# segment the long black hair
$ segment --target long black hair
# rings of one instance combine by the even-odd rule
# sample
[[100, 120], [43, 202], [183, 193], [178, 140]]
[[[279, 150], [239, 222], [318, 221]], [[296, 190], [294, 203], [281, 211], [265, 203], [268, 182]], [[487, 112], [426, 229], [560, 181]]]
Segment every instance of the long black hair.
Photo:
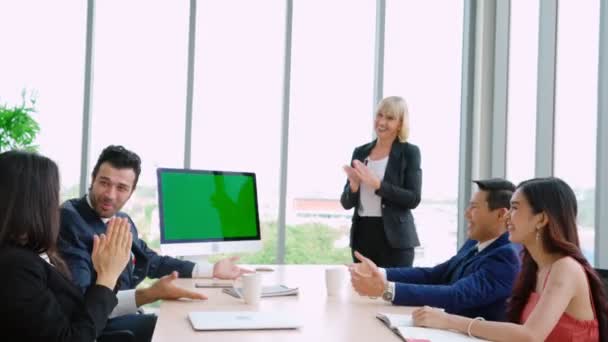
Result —
[[[584, 268], [589, 284], [590, 291], [599, 325], [600, 340], [605, 342], [608, 338], [608, 324], [606, 295], [602, 281], [582, 253], [580, 249], [576, 222], [577, 210], [576, 196], [570, 186], [558, 178], [551, 177], [527, 180], [518, 185], [518, 189], [522, 192], [535, 214], [543, 212], [549, 217], [549, 221], [542, 234], [541, 239], [544, 249], [549, 252], [572, 257]], [[538, 267], [525, 247], [522, 251], [522, 267], [515, 284], [508, 308], [508, 317], [511, 322], [521, 323], [521, 315], [529, 296], [535, 290]]]
[[67, 267], [57, 253], [56, 244], [59, 232], [59, 194], [60, 188], [58, 166], [50, 159], [35, 153], [20, 151], [9, 151], [0, 154], [0, 248], [7, 246], [16, 246], [28, 249], [38, 254], [46, 253], [51, 261], [59, 271], [69, 277]]

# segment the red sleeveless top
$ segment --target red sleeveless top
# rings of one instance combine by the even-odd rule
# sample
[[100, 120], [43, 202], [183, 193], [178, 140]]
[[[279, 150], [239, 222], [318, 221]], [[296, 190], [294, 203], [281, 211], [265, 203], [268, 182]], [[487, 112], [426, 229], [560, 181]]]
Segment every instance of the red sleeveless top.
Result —
[[[589, 290], [590, 301], [594, 312], [594, 320], [579, 320], [564, 312], [545, 341], [550, 342], [599, 342], [599, 326], [592, 297], [591, 296], [591, 291]], [[530, 294], [527, 304], [522, 312], [521, 323], [525, 323], [531, 314], [540, 299], [540, 295], [535, 292]], [[544, 290], [551, 268], [545, 278], [543, 285]], [[589, 284], [587, 279], [588, 290], [589, 288]]]

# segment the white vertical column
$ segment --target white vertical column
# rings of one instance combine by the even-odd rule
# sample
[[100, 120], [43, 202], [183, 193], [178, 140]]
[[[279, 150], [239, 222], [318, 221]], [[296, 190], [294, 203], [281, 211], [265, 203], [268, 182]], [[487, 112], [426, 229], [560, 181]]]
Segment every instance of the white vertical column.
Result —
[[596, 162], [595, 203], [595, 265], [599, 268], [608, 269], [608, 226], [608, 115], [608, 0], [601, 0], [600, 11], [599, 56], [598, 81], [598, 97]]
[[[374, 84], [373, 91], [372, 116], [372, 122], [374, 121], [375, 115], [374, 111], [377, 104], [383, 97], [384, 69], [385, 32], [386, 10], [386, 0], [377, 0], [376, 3], [375, 41], [374, 62]], [[372, 129], [372, 137], [375, 137], [375, 131]]]
[[496, 1], [495, 14], [494, 64], [494, 82], [492, 119], [491, 138], [490, 171], [490, 177], [506, 177], [507, 143], [508, 83], [509, 59], [510, 15], [510, 0]]
[[192, 137], [193, 105], [194, 72], [195, 70], [195, 54], [196, 32], [197, 0], [190, 0], [189, 24], [187, 70], [186, 104], [184, 152], [184, 168], [189, 169], [191, 165]]
[[475, 65], [476, 8], [476, 0], [465, 0], [464, 5], [463, 42], [462, 54], [461, 101], [460, 138], [459, 155], [459, 175], [458, 198], [458, 225], [457, 229], [458, 241], [460, 247], [466, 239], [464, 211], [467, 206], [471, 194], [472, 150], [473, 112]]
[[286, 0], [285, 33], [284, 60], [283, 93], [282, 113], [281, 140], [279, 201], [277, 249], [276, 264], [285, 264], [286, 225], [286, 203], [287, 187], [288, 165], [289, 120], [290, 112], [291, 55], [292, 49], [293, 6], [293, 0]]
[[554, 157], [554, 137], [555, 115], [555, 88], [557, 33], [557, 27], [558, 5], [557, 0], [541, 0], [540, 5], [539, 30], [538, 63], [537, 104], [536, 145], [535, 173], [536, 177], [545, 177], [553, 175]]
[[87, 192], [88, 186], [87, 177], [88, 179], [88, 168], [90, 151], [91, 131], [91, 107], [92, 99], [93, 67], [94, 30], [95, 8], [95, 0], [88, 0], [87, 5], [86, 33], [85, 54], [84, 83], [83, 110], [81, 154], [81, 165], [79, 191], [82, 196]]

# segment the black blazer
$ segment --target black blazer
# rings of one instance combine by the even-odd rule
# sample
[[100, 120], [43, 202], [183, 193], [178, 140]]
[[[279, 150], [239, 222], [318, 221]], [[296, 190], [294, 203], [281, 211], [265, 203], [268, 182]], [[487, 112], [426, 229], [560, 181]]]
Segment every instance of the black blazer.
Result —
[[[408, 143], [401, 143], [397, 138], [392, 145], [384, 177], [376, 194], [381, 197], [382, 218], [387, 239], [393, 248], [408, 248], [420, 246], [411, 210], [417, 207], [421, 199], [422, 172], [420, 166], [421, 158], [419, 148], [415, 145]], [[347, 179], [341, 198], [341, 204], [346, 210], [355, 207], [353, 218], [353, 226], [359, 218], [358, 212], [359, 192], [352, 193], [349, 182]], [[362, 162], [368, 157], [376, 143], [376, 139], [372, 142], [358, 147], [353, 152], [352, 160], [356, 159]], [[351, 247], [352, 243], [352, 228], [351, 230]]]
[[104, 328], [108, 317], [118, 302], [112, 290], [100, 285], [93, 285], [84, 294], [52, 266], [35, 253], [27, 249], [16, 247], [0, 247], [0, 268], [2, 275], [0, 282], [0, 341], [94, 341]]

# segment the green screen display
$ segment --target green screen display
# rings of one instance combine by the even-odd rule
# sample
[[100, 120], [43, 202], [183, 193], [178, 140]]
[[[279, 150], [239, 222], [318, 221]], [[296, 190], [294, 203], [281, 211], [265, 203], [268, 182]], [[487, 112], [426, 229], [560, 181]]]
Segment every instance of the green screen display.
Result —
[[237, 173], [209, 171], [158, 169], [159, 189], [159, 203], [161, 231], [161, 239], [165, 242], [212, 241], [254, 239], [259, 239], [259, 226], [254, 173]]

